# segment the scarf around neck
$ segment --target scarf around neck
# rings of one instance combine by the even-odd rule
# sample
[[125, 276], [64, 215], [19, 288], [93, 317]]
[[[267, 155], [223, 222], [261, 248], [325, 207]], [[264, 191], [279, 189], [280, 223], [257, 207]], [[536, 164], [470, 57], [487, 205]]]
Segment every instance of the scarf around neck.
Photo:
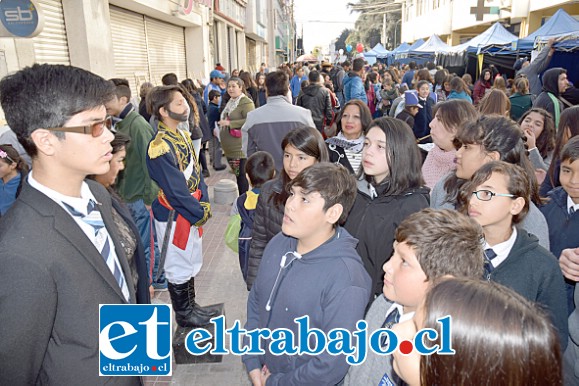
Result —
[[360, 153], [363, 148], [365, 138], [363, 134], [357, 139], [351, 140], [346, 138], [341, 131], [334, 137], [330, 138], [325, 141], [331, 145], [335, 145], [341, 147], [345, 150], [349, 150], [356, 153]]
[[237, 108], [239, 103], [243, 97], [245, 95], [243, 94], [242, 94], [236, 98], [231, 98], [227, 103], [221, 115], [221, 119], [227, 119], [231, 112], [232, 112]]

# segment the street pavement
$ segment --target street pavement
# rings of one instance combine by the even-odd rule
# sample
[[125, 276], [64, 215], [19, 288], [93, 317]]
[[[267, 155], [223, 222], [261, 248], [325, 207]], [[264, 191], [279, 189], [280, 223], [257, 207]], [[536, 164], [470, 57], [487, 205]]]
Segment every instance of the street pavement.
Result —
[[[227, 327], [232, 327], [234, 320], [240, 320], [242, 327], [246, 322], [246, 304], [248, 292], [240, 270], [237, 254], [228, 249], [224, 242], [224, 233], [228, 222], [231, 205], [213, 205], [213, 187], [222, 179], [229, 179], [235, 181], [234, 175], [227, 169], [217, 172], [210, 168], [211, 176], [206, 179], [212, 204], [212, 217], [204, 227], [203, 240], [203, 250], [204, 264], [195, 281], [197, 296], [196, 301], [203, 306], [224, 302]], [[221, 363], [199, 364], [173, 364], [173, 375], [169, 377], [145, 377], [145, 386], [153, 386], [182, 385], [211, 386], [225, 385], [232, 386], [242, 385], [246, 386], [251, 384], [239, 356], [225, 355]], [[167, 291], [161, 292], [156, 290], [153, 302], [170, 304], [170, 299]]]

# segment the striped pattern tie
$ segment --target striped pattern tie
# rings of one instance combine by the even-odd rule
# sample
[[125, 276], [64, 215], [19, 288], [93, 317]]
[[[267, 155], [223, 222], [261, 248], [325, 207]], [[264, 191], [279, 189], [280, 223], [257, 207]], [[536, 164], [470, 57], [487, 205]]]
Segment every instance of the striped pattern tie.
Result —
[[95, 246], [99, 251], [106, 264], [110, 270], [122, 291], [127, 301], [130, 301], [130, 296], [126, 281], [121, 268], [111, 248], [112, 242], [110, 239], [100, 212], [94, 200], [89, 200], [86, 217], [83, 213], [78, 211], [68, 204], [63, 202], [64, 207], [75, 217], [78, 217], [87, 224], [93, 227], [95, 234], [96, 242]]
[[[394, 308], [394, 310], [388, 314], [381, 328], [385, 328], [390, 329], [394, 326], [393, 325], [398, 323], [400, 319], [400, 313], [398, 309], [399, 308]], [[386, 347], [388, 340], [388, 336], [387, 334], [383, 334], [381, 338], [381, 347]]]
[[493, 259], [498, 256], [497, 255], [493, 249], [489, 248], [484, 251], [485, 262], [484, 263], [484, 268], [485, 274], [484, 279], [489, 280], [490, 280], [491, 274], [494, 269], [494, 267], [491, 261]]

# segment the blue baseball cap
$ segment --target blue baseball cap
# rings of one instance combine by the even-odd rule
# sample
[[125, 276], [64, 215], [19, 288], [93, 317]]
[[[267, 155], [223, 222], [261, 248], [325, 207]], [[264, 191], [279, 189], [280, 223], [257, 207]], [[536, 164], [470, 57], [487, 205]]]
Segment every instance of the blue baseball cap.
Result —
[[404, 92], [405, 101], [405, 105], [408, 106], [416, 106], [422, 109], [422, 105], [419, 104], [419, 102], [417, 90], [408, 90]]
[[218, 70], [214, 70], [210, 72], [210, 79], [217, 78], [224, 78], [224, 77], [223, 73]]

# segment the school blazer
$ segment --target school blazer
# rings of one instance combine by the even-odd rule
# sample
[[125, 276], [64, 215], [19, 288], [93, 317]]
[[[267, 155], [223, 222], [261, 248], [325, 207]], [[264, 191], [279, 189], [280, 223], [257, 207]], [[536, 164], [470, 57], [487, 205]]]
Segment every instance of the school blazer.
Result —
[[[122, 304], [126, 302], [116, 281], [100, 254], [66, 210], [26, 182], [16, 203], [0, 221], [0, 322], [0, 384], [13, 385], [33, 384], [40, 385], [98, 385], [102, 384], [121, 385], [140, 385], [142, 380], [137, 377], [99, 377], [99, 352], [98, 348], [99, 320], [99, 304]], [[102, 204], [100, 208], [104, 222], [115, 245], [121, 266], [127, 278], [130, 274], [129, 266], [112, 219], [111, 198], [107, 191], [96, 182], [86, 181], [97, 201]], [[130, 295], [133, 302], [136, 297], [134, 288], [129, 284]]]

